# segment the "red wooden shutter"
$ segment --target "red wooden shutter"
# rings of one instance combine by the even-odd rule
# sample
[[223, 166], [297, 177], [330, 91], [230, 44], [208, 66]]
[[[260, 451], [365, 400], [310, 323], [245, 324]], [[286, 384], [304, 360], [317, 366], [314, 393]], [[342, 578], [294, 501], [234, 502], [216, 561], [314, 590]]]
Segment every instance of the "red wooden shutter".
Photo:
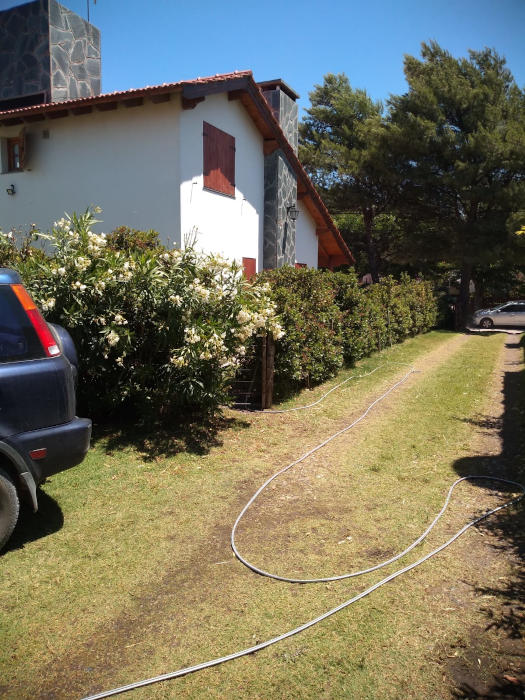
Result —
[[235, 138], [206, 122], [203, 122], [203, 161], [204, 187], [231, 196], [235, 196]]
[[247, 280], [251, 280], [256, 274], [256, 258], [249, 258], [243, 257], [242, 260], [244, 271], [244, 275]]

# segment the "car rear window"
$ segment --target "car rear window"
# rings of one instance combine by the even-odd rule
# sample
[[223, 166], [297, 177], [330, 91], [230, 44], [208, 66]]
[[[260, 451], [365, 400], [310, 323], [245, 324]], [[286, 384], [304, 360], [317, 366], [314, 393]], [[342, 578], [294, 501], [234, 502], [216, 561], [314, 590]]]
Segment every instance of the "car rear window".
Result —
[[0, 363], [19, 361], [46, 357], [44, 350], [30, 321], [12, 289], [7, 285], [0, 285]]

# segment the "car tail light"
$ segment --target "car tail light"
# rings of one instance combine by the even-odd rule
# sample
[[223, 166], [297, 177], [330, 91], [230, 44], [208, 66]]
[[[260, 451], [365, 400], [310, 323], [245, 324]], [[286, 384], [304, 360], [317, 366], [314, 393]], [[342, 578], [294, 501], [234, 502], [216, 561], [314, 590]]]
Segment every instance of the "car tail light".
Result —
[[33, 301], [21, 283], [10, 285], [26, 313], [40, 341], [47, 356], [52, 357], [59, 355], [60, 351], [55, 339], [41, 314]]

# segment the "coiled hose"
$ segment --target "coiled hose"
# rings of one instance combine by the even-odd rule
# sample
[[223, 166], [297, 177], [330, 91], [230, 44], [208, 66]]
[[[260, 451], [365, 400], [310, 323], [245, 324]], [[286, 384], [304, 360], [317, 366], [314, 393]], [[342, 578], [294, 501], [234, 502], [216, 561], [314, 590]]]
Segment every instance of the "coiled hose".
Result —
[[[385, 561], [364, 570], [326, 577], [303, 579], [280, 576], [259, 568], [241, 555], [236, 545], [235, 536], [238, 526], [248, 509], [271, 482], [324, 447], [335, 439], [353, 428], [365, 418], [375, 406], [409, 378], [417, 370], [411, 368], [404, 376], [370, 404], [363, 414], [351, 423], [328, 438], [296, 460], [274, 474], [259, 488], [242, 509], [233, 526], [231, 534], [231, 545], [234, 553], [238, 560], [256, 573], [278, 580], [293, 583], [314, 583], [335, 581], [358, 576], [380, 569], [400, 559], [422, 542], [435, 526], [447, 509], [453, 492], [457, 485], [464, 481], [477, 481], [484, 480], [510, 486], [521, 493], [510, 500], [486, 512], [467, 523], [445, 542], [415, 562], [400, 569], [382, 579], [365, 590], [315, 618], [285, 633], [266, 641], [230, 654], [177, 670], [84, 697], [82, 700], [100, 700], [163, 681], [173, 679], [215, 666], [257, 652], [306, 630], [365, 597], [384, 585], [415, 568], [445, 549], [469, 529], [481, 521], [501, 510], [521, 500], [525, 492], [525, 486], [517, 482], [499, 477], [476, 475], [467, 476], [457, 479], [449, 489], [443, 507], [428, 527], [416, 540], [400, 553]], [[313, 404], [279, 411], [265, 411], [265, 413], [284, 413], [314, 407], [331, 393], [349, 381], [372, 374], [385, 365], [380, 365], [370, 372], [362, 375], [353, 375], [334, 387]]]

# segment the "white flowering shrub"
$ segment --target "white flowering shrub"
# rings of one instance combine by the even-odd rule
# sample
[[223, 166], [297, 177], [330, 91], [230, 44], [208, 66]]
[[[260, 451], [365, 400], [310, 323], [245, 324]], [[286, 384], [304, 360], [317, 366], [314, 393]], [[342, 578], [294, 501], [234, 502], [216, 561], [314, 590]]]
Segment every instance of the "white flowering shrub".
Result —
[[167, 250], [160, 245], [119, 251], [108, 244], [108, 237], [91, 231], [97, 221], [89, 210], [84, 215], [67, 216], [56, 223], [47, 238], [47, 255], [14, 256], [9, 265], [19, 270], [28, 289], [48, 320], [63, 325], [73, 336], [80, 359], [79, 397], [83, 410], [98, 415], [129, 405], [158, 414], [185, 409], [212, 412], [228, 399], [229, 385], [255, 334], [268, 330], [277, 339], [283, 334], [266, 284], [245, 282], [240, 266], [218, 256], [201, 254], [191, 248]]

